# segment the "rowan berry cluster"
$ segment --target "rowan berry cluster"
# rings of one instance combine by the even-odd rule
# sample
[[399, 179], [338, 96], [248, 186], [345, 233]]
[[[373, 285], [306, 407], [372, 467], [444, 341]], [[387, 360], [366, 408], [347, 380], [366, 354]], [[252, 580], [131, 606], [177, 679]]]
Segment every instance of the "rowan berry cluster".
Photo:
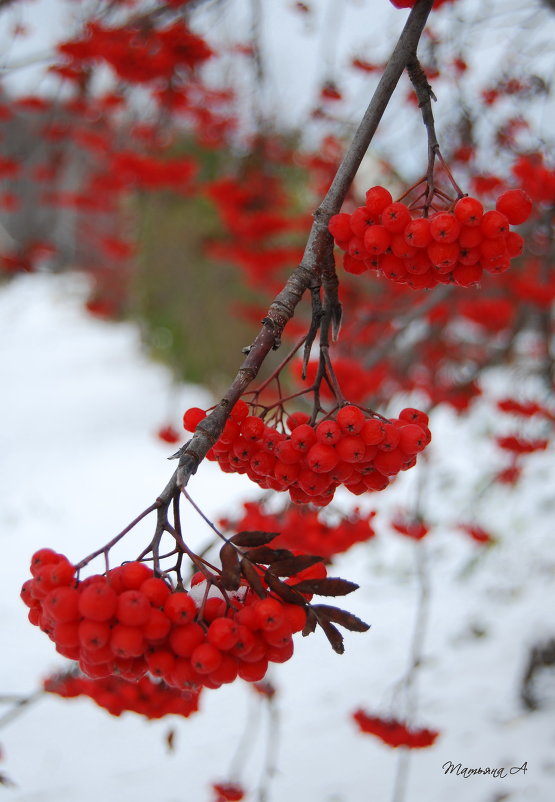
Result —
[[510, 260], [522, 254], [524, 241], [520, 233], [510, 230], [510, 225], [518, 225], [526, 221], [532, 209], [532, 202], [524, 191], [517, 189], [506, 191], [497, 198], [496, 208], [485, 212], [480, 200], [469, 196], [461, 197], [451, 210], [435, 212], [429, 216], [422, 216], [421, 210], [413, 210], [401, 202], [394, 202], [390, 193], [385, 187], [375, 186], [367, 191], [365, 205], [357, 208], [352, 214], [340, 213], [330, 218], [329, 229], [337, 245], [345, 252], [343, 266], [348, 273], [359, 274], [369, 270], [384, 276], [394, 282], [406, 284], [413, 289], [430, 289], [440, 283], [470, 286], [479, 282], [484, 271], [493, 274], [502, 273], [510, 267]]
[[[289, 492], [292, 501], [299, 504], [306, 503], [324, 506], [330, 503], [340, 484], [356, 495], [385, 489], [394, 475], [415, 465], [417, 455], [431, 440], [427, 414], [411, 408], [403, 409], [397, 419], [386, 419], [352, 405], [341, 406], [333, 417], [328, 416], [313, 425], [308, 414], [297, 412], [287, 418], [288, 434], [266, 424], [261, 417], [249, 414], [249, 406], [240, 399], [234, 407], [219, 440], [207, 454], [207, 458], [218, 462], [223, 471], [245, 474], [262, 488]], [[192, 432], [206, 414], [203, 410], [192, 408], [184, 414], [184, 428]]]
[[[29, 619], [50, 637], [59, 653], [78, 662], [82, 672], [92, 678], [105, 678], [115, 675], [127, 680], [137, 681], [147, 673], [160, 678], [168, 685], [181, 690], [200, 687], [217, 688], [238, 678], [253, 682], [263, 679], [270, 662], [284, 662], [293, 655], [292, 634], [304, 628], [306, 620], [305, 607], [268, 596], [260, 599], [243, 583], [235, 593], [227, 593], [227, 599], [200, 574], [196, 576], [191, 592], [175, 591], [142, 562], [133, 562], [111, 569], [104, 575], [91, 576], [82, 581], [76, 578], [74, 567], [66, 557], [49, 549], [41, 549], [33, 555], [31, 563], [32, 578], [24, 583], [20, 596], [29, 607]], [[325, 575], [325, 568], [321, 564], [311, 569], [310, 577]]]
[[427, 729], [411, 729], [401, 722], [394, 719], [387, 719], [370, 715], [361, 709], [352, 714], [361, 731], [376, 736], [391, 747], [424, 748], [432, 745], [440, 733]]
[[[348, 516], [344, 516], [334, 525], [323, 520], [321, 511], [302, 506], [291, 505], [281, 512], [272, 514], [264, 511], [260, 502], [246, 502], [244, 506], [244, 514], [239, 520], [233, 522], [233, 529], [240, 530], [265, 529], [269, 531], [274, 530], [280, 533], [274, 541], [275, 545], [298, 550], [304, 553], [317, 554], [328, 561], [336, 554], [345, 552], [355, 543], [368, 541], [376, 535], [371, 523], [376, 512], [363, 513], [355, 508]], [[222, 525], [229, 526], [230, 522], [223, 519]]]
[[93, 679], [71, 672], [53, 675], [44, 680], [43, 687], [45, 691], [66, 698], [75, 698], [81, 696], [88, 696], [99, 706], [108, 711], [111, 715], [118, 716], [127, 711], [134, 712], [149, 719], [158, 719], [168, 715], [187, 717], [198, 711], [200, 688], [192, 689], [188, 692], [168, 686], [165, 682], [144, 676], [134, 683], [119, 676]]

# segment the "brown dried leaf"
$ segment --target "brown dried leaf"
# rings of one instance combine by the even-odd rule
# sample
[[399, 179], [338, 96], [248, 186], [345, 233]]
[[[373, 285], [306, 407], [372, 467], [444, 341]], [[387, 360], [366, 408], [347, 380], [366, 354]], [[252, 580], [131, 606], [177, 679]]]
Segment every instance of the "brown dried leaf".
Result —
[[344, 652], [343, 637], [337, 628], [326, 619], [322, 619], [318, 621], [334, 651], [339, 654], [343, 654]]
[[306, 622], [301, 634], [305, 637], [310, 634], [314, 633], [318, 621], [312, 607], [308, 605], [307, 610]]
[[318, 617], [318, 621], [323, 616], [326, 620], [335, 622], [349, 630], [359, 632], [364, 632], [369, 630], [370, 626], [356, 616], [349, 612], [333, 606], [327, 605], [312, 605], [311, 608]]
[[265, 545], [280, 534], [276, 532], [248, 531], [242, 531], [229, 538], [235, 545], [242, 547], [256, 547]]
[[242, 574], [252, 589], [260, 598], [264, 598], [267, 596], [267, 592], [262, 583], [259, 573], [250, 561], [242, 559], [240, 563], [240, 569]]
[[323, 558], [317, 556], [303, 555], [299, 555], [293, 557], [275, 562], [272, 563], [269, 570], [276, 576], [291, 576], [295, 575], [317, 563], [323, 561]]
[[294, 556], [292, 552], [286, 549], [274, 549], [264, 546], [261, 547], [247, 550], [242, 555], [254, 562], [267, 565], [288, 559]]
[[302, 593], [330, 596], [336, 596], [347, 595], [360, 587], [355, 583], [339, 578], [326, 577], [328, 578], [304, 580], [292, 586], [297, 590]]
[[264, 575], [264, 579], [270, 589], [286, 602], [303, 606], [306, 606], [306, 599], [299, 593], [290, 586], [280, 580], [268, 570]]
[[223, 587], [227, 590], [236, 590], [240, 587], [241, 573], [239, 562], [239, 554], [235, 546], [231, 543], [225, 543], [220, 550], [220, 558], [222, 566], [221, 580]]

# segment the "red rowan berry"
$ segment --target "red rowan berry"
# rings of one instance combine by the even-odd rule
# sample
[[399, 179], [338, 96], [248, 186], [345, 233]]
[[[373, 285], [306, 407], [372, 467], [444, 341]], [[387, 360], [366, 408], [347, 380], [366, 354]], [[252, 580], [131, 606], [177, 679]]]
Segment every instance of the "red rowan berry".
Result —
[[254, 603], [255, 613], [259, 627], [264, 630], [272, 630], [277, 628], [283, 624], [285, 617], [282, 604], [275, 599], [268, 597]]
[[403, 203], [396, 202], [389, 205], [382, 211], [381, 222], [384, 228], [393, 234], [399, 234], [404, 231], [411, 219], [410, 213], [408, 209]]
[[364, 413], [357, 407], [352, 405], [348, 405], [341, 408], [338, 412], [336, 417], [336, 421], [342, 431], [347, 434], [358, 434], [362, 429], [366, 420]]
[[375, 225], [366, 229], [363, 241], [364, 247], [368, 253], [378, 255], [384, 253], [390, 245], [392, 236], [390, 232], [385, 229], [382, 225]]
[[61, 557], [58, 553], [51, 549], [43, 548], [34, 553], [31, 559], [30, 570], [32, 575], [36, 576], [37, 572], [42, 566], [55, 564], [59, 561]]
[[287, 645], [292, 639], [292, 628], [284, 615], [282, 623], [279, 626], [272, 629], [262, 629], [262, 636], [266, 644], [277, 647], [282, 647]]
[[364, 273], [368, 269], [368, 265], [362, 259], [353, 257], [349, 253], [345, 253], [343, 259], [343, 269], [347, 272], [354, 275], [358, 275]]
[[427, 249], [427, 253], [432, 263], [435, 267], [449, 267], [454, 265], [457, 261], [459, 253], [459, 246], [456, 242], [450, 243], [445, 243], [434, 241]]
[[520, 234], [516, 232], [510, 231], [506, 238], [507, 252], [510, 258], [514, 258], [520, 256], [524, 249], [524, 239]]
[[454, 267], [452, 272], [453, 278], [456, 284], [467, 287], [472, 286], [480, 282], [483, 273], [482, 268], [479, 264], [467, 265], [459, 264]]
[[251, 457], [249, 463], [252, 470], [257, 474], [261, 476], [266, 476], [273, 475], [274, 466], [276, 461], [274, 457], [266, 451], [258, 450]]
[[288, 416], [286, 420], [286, 424], [290, 432], [292, 432], [297, 428], [302, 425], [308, 424], [310, 417], [307, 413], [301, 412], [295, 412]]
[[145, 654], [145, 659], [149, 672], [154, 675], [157, 676], [169, 677], [174, 669], [176, 661], [175, 655], [170, 651], [166, 649], [156, 649]]
[[108, 624], [104, 622], [87, 619], [83, 619], [78, 626], [78, 634], [80, 645], [89, 651], [94, 651], [103, 647], [109, 643], [111, 636], [111, 630]]
[[152, 576], [145, 580], [140, 587], [140, 592], [146, 596], [152, 606], [163, 607], [164, 604], [171, 592], [171, 589], [165, 581], [161, 578]]
[[378, 445], [378, 449], [381, 451], [393, 451], [398, 445], [400, 437], [399, 431], [393, 424], [385, 423], [383, 427], [384, 436]]
[[231, 655], [223, 653], [222, 655], [222, 659], [219, 666], [210, 673], [210, 678], [221, 684], [227, 684], [233, 682], [237, 677], [237, 660]]
[[477, 264], [481, 258], [481, 252], [479, 248], [465, 248], [461, 249], [458, 260], [460, 264], [469, 265]]
[[390, 192], [385, 188], [381, 186], [374, 186], [367, 191], [365, 197], [365, 204], [370, 213], [377, 218], [379, 217], [385, 208], [391, 204], [393, 199]]
[[399, 414], [399, 419], [405, 421], [423, 426], [427, 426], [429, 422], [429, 416], [424, 412], [420, 410], [413, 408], [404, 408]]
[[499, 196], [496, 202], [496, 210], [504, 214], [511, 225], [518, 225], [524, 223], [528, 218], [532, 210], [532, 201], [525, 191], [519, 189], [513, 189], [505, 192]]
[[273, 475], [282, 485], [291, 485], [296, 481], [300, 471], [300, 463], [287, 464], [277, 460], [274, 467]]
[[268, 662], [267, 658], [263, 657], [255, 662], [242, 662], [238, 663], [237, 668], [238, 676], [242, 679], [249, 682], [256, 682], [262, 680], [266, 673], [268, 666]]
[[[392, 476], [398, 474], [406, 458], [406, 454], [399, 448], [396, 448], [390, 451], [382, 451], [375, 456], [374, 465], [377, 470], [385, 476]], [[362, 480], [366, 483], [366, 477]], [[366, 476], [372, 476], [370, 474]]]
[[502, 258], [507, 258], [507, 247], [504, 238], [492, 238], [494, 239], [487, 238], [483, 240], [479, 247], [482, 262]]
[[231, 650], [231, 654], [236, 657], [242, 659], [253, 649], [255, 642], [255, 637], [251, 629], [244, 625], [240, 624], [238, 627], [238, 639], [235, 645]]
[[[310, 497], [320, 495], [328, 489], [330, 483], [327, 472], [317, 472], [308, 467], [300, 471], [297, 478], [297, 482], [301, 490]], [[328, 448], [317, 443], [313, 448]]]
[[205, 634], [203, 629], [198, 623], [190, 623], [183, 626], [178, 626], [173, 629], [170, 634], [169, 639], [170, 646], [174, 653], [180, 657], [190, 657], [195, 648], [204, 642], [205, 638]]
[[352, 237], [352, 232], [350, 223], [351, 215], [344, 213], [339, 213], [331, 217], [329, 221], [328, 228], [330, 232], [336, 241], [341, 242], [347, 241]]
[[336, 421], [332, 420], [324, 420], [317, 425], [315, 431], [316, 439], [318, 443], [322, 443], [328, 445], [333, 445], [338, 442], [342, 435], [341, 429]]
[[240, 432], [239, 425], [235, 420], [229, 419], [226, 422], [218, 443], [226, 444], [230, 444], [234, 442], [239, 436]]
[[119, 594], [116, 616], [120, 623], [130, 626], [141, 626], [147, 623], [151, 613], [151, 606], [149, 600], [145, 594], [138, 590], [129, 590]]
[[117, 595], [106, 581], [97, 581], [81, 589], [78, 607], [81, 615], [94, 621], [105, 621], [112, 618], [115, 614], [117, 607], [118, 599]]
[[485, 213], [482, 219], [480, 226], [482, 234], [486, 237], [493, 238], [506, 235], [509, 230], [509, 223], [507, 217], [497, 210], [490, 210]]
[[292, 632], [298, 632], [304, 628], [306, 621], [306, 612], [305, 608], [299, 605], [291, 604], [284, 604], [282, 607], [285, 618], [288, 622], [291, 628]]
[[402, 426], [398, 429], [400, 437], [399, 440], [399, 446], [405, 453], [410, 455], [418, 453], [424, 449], [428, 441], [426, 436], [422, 428], [416, 424], [409, 424]]
[[425, 250], [417, 250], [413, 256], [411, 256], [404, 260], [405, 269], [411, 276], [418, 275], [423, 275], [427, 273], [432, 266], [431, 262]]
[[335, 467], [339, 461], [339, 457], [336, 450], [331, 446], [318, 442], [310, 448], [306, 458], [307, 463], [310, 469], [316, 473], [327, 473]]
[[186, 431], [193, 432], [195, 431], [199, 423], [206, 418], [206, 412], [199, 408], [193, 407], [186, 411], [183, 416], [183, 426]]
[[159, 641], [165, 638], [168, 634], [172, 625], [170, 620], [163, 610], [156, 607], [152, 607], [150, 612], [150, 616], [147, 622], [142, 627], [144, 638], [149, 641]]
[[475, 198], [467, 196], [458, 200], [454, 208], [454, 214], [457, 219], [463, 226], [476, 227], [480, 225], [484, 212], [482, 204]]
[[226, 610], [226, 602], [221, 598], [217, 597], [207, 598], [203, 605], [202, 616], [205, 622], [209, 623], [218, 618], [225, 616]]
[[54, 586], [65, 586], [69, 585], [73, 582], [75, 574], [75, 568], [66, 557], [61, 557], [59, 561], [53, 564], [50, 573], [50, 580]]
[[344, 436], [339, 442], [336, 447], [336, 449], [340, 459], [348, 463], [358, 463], [363, 461], [365, 457], [366, 445], [360, 436]]
[[45, 598], [43, 604], [44, 608], [52, 617], [57, 623], [67, 623], [78, 619], [79, 615], [79, 601], [80, 595], [76, 589], [64, 586], [52, 589]]
[[256, 416], [251, 415], [244, 418], [240, 425], [240, 435], [248, 440], [257, 441], [261, 439], [265, 429], [265, 425], [261, 418]]
[[20, 592], [20, 596], [23, 602], [30, 608], [32, 608], [39, 604], [39, 601], [33, 597], [32, 592], [32, 588], [34, 585], [34, 579], [28, 579], [23, 585]]
[[299, 450], [295, 448], [291, 439], [286, 439], [277, 443], [273, 453], [278, 461], [284, 464], [291, 464], [298, 463], [301, 458], [301, 454]]
[[226, 651], [232, 648], [237, 642], [239, 638], [238, 624], [232, 619], [224, 617], [220, 617], [213, 620], [208, 629], [207, 636], [207, 641], [219, 650]]
[[174, 623], [179, 624], [186, 624], [193, 620], [196, 614], [197, 610], [195, 603], [191, 597], [186, 592], [178, 591], [170, 595], [166, 600], [164, 607], [164, 612], [169, 619]]
[[380, 259], [380, 269], [386, 277], [393, 281], [402, 282], [407, 278], [408, 274], [404, 264], [403, 260], [391, 253], [385, 253]]
[[120, 574], [122, 586], [127, 590], [137, 590], [145, 580], [153, 575], [152, 570], [144, 563], [136, 561], [133, 561], [122, 565]]
[[291, 658], [294, 652], [294, 643], [291, 637], [283, 646], [273, 646], [269, 644], [266, 653], [266, 657], [270, 662], [279, 663], [285, 662]]
[[380, 420], [375, 418], [371, 418], [365, 422], [360, 433], [362, 439], [366, 445], [375, 445], [381, 443], [385, 437], [384, 423]]
[[316, 433], [313, 427], [305, 423], [296, 427], [292, 432], [290, 440], [292, 449], [305, 454], [316, 441]]
[[230, 418], [235, 422], [239, 423], [246, 418], [249, 413], [249, 408], [247, 403], [243, 399], [239, 399], [234, 406], [230, 414]]
[[377, 217], [370, 212], [367, 206], [361, 206], [354, 210], [350, 217], [350, 226], [354, 235], [358, 238], [362, 239], [367, 229], [378, 222]]
[[208, 674], [218, 668], [222, 661], [222, 653], [210, 643], [203, 643], [196, 647], [191, 654], [191, 665], [196, 672], [203, 675]]
[[127, 626], [122, 624], [118, 624], [112, 629], [110, 641], [110, 646], [113, 654], [119, 657], [137, 657], [143, 653], [144, 649], [144, 640], [142, 631], [139, 627]]
[[408, 223], [404, 230], [403, 235], [407, 243], [417, 248], [425, 248], [432, 242], [432, 236], [430, 232], [430, 220], [427, 218], [418, 218], [408, 222]]
[[56, 624], [53, 635], [54, 635], [54, 643], [63, 647], [71, 647], [75, 648], [80, 645], [79, 634], [79, 624], [75, 621], [64, 623], [60, 623]]
[[457, 219], [453, 214], [446, 212], [440, 212], [433, 217], [430, 221], [430, 233], [433, 239], [439, 242], [448, 243], [452, 243], [457, 240], [461, 229], [461, 225]]

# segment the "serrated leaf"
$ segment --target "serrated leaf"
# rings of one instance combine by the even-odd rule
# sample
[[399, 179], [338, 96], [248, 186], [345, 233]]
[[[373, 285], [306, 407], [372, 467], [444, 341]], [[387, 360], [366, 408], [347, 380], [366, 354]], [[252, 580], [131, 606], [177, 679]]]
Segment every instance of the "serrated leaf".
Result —
[[336, 653], [340, 654], [344, 653], [343, 637], [336, 627], [326, 619], [323, 619], [318, 621], [333, 649]]
[[264, 575], [264, 579], [270, 589], [285, 602], [302, 606], [306, 606], [306, 600], [303, 596], [288, 585], [280, 580], [268, 570]]
[[243, 552], [243, 556], [246, 557], [254, 562], [267, 565], [288, 559], [294, 556], [292, 552], [286, 549], [273, 549], [269, 547], [263, 546], [261, 547], [247, 550]]
[[272, 563], [270, 569], [273, 574], [277, 576], [293, 576], [319, 562], [323, 562], [323, 558], [317, 556], [303, 555], [299, 555], [293, 557], [275, 562]]
[[259, 574], [254, 565], [250, 561], [242, 559], [240, 562], [240, 569], [242, 574], [252, 589], [260, 598], [264, 598], [267, 596], [267, 592], [263, 585]]
[[340, 578], [334, 578], [328, 577], [328, 578], [304, 580], [292, 586], [297, 590], [302, 593], [330, 596], [336, 596], [347, 595], [360, 587], [357, 584]]
[[342, 626], [351, 631], [364, 632], [369, 630], [370, 626], [353, 614], [349, 612], [333, 606], [327, 605], [311, 605], [311, 608], [318, 617], [324, 616], [327, 620], [332, 621]]
[[280, 534], [277, 532], [266, 532], [254, 530], [252, 531], [242, 531], [229, 538], [229, 540], [239, 547], [252, 547], [263, 546], [270, 542]]
[[236, 547], [231, 543], [225, 543], [220, 550], [220, 558], [222, 566], [221, 579], [223, 587], [227, 590], [236, 590], [239, 588], [241, 579], [241, 572], [239, 564], [239, 554]]

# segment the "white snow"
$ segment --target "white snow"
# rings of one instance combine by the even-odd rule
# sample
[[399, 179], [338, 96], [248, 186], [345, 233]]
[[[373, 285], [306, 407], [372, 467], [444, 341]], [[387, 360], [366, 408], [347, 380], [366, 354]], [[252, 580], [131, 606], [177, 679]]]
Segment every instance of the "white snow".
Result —
[[[331, 573], [359, 582], [362, 588], [341, 603], [373, 625], [368, 634], [346, 633], [346, 655], [336, 656], [321, 633], [297, 641], [293, 660], [272, 668], [271, 679], [279, 688], [280, 731], [269, 748], [277, 750], [277, 770], [267, 799], [273, 802], [371, 802], [392, 799], [399, 752], [358, 731], [350, 715], [360, 706], [375, 714], [405, 716], [402, 681], [407, 669], [418, 595], [415, 554], [423, 549], [430, 591], [428, 620], [413, 725], [441, 730], [435, 746], [411, 753], [406, 802], [489, 802], [504, 795], [513, 802], [552, 802], [555, 785], [555, 722], [550, 707], [531, 714], [521, 708], [518, 692], [530, 645], [554, 635], [555, 567], [553, 532], [555, 458], [552, 450], [531, 457], [517, 490], [496, 486], [476, 497], [485, 478], [504, 464], [497, 450], [484, 435], [498, 430], [496, 415], [484, 401], [471, 414], [459, 419], [447, 410], [434, 415], [431, 459], [384, 493], [369, 498], [368, 507], [377, 508], [376, 538], [340, 557]], [[166, 370], [146, 360], [134, 325], [103, 323], [82, 311], [86, 282], [78, 277], [37, 275], [18, 278], [0, 289], [0, 468], [1, 520], [0, 608], [2, 635], [0, 694], [30, 694], [48, 673], [64, 664], [45, 635], [28, 623], [18, 590], [28, 575], [28, 557], [40, 546], [53, 547], [76, 561], [104, 543], [151, 502], [169, 479], [174, 465], [166, 460], [173, 449], [156, 440], [155, 433], [173, 407], [176, 424], [186, 406], [209, 404], [206, 392], [194, 387], [175, 388]], [[247, 718], [253, 731], [241, 779], [254, 799], [265, 756], [269, 720], [262, 701], [242, 682], [203, 694], [201, 712], [187, 720], [148, 722], [129, 712], [117, 720], [86, 699], [65, 701], [49, 695], [0, 731], [3, 757], [0, 768], [17, 786], [1, 790], [6, 802], [200, 802], [211, 799], [210, 783], [226, 777]], [[256, 489], [241, 477], [224, 475], [213, 464], [204, 464], [188, 490], [211, 519], [238, 513], [242, 499], [257, 497]], [[397, 508], [412, 509], [423, 468], [422, 510], [435, 528], [424, 542], [415, 543], [391, 531], [387, 525]], [[444, 775], [446, 761], [472, 768], [527, 766], [528, 770], [504, 777]], [[475, 520], [497, 537], [497, 544], [485, 549], [454, 528], [455, 524]], [[126, 538], [117, 555], [122, 559], [137, 555], [151, 530], [149, 521]], [[211, 534], [196, 514], [186, 515], [187, 534], [193, 545], [205, 544]], [[487, 383], [495, 397], [504, 395], [507, 377], [497, 372]], [[163, 737], [172, 726], [176, 731], [176, 752], [168, 754]]]

